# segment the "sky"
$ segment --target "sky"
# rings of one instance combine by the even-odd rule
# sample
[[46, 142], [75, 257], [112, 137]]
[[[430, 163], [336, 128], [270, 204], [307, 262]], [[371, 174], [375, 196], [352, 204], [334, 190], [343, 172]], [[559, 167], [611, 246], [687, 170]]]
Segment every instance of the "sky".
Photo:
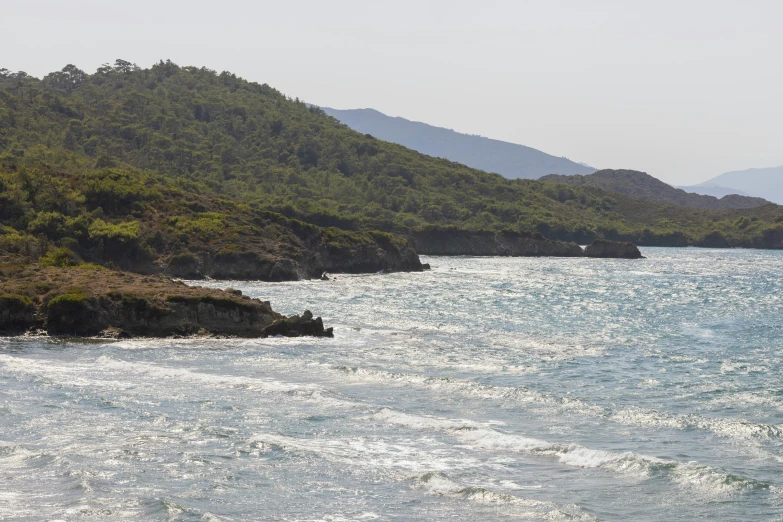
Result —
[[70, 63], [89, 72], [120, 57], [146, 68], [161, 59], [234, 73], [310, 103], [341, 109], [374, 108], [386, 114], [525, 145], [600, 168], [627, 168], [645, 171], [673, 185], [695, 184], [727, 171], [783, 165], [783, 0], [656, 0], [407, 1], [381, 2], [345, 0], [205, 1], [3, 0], [0, 22], [0, 67], [41, 77]]

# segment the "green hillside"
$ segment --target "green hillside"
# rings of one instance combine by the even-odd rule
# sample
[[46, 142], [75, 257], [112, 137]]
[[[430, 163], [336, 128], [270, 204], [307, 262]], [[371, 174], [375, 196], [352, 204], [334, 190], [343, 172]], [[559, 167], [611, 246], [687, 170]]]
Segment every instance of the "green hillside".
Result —
[[[91, 221], [83, 235], [94, 241], [103, 225], [134, 231], [130, 221], [139, 221], [138, 242], [159, 257], [185, 254], [197, 248], [178, 241], [177, 233], [185, 233], [202, 248], [223, 249], [221, 234], [227, 230], [245, 230], [243, 239], [230, 245], [261, 240], [262, 226], [252, 224], [258, 212], [269, 211], [318, 226], [362, 232], [362, 241], [379, 242], [362, 231], [378, 230], [415, 237], [417, 233], [443, 230], [536, 232], [550, 238], [587, 242], [597, 237], [632, 240], [645, 244], [781, 247], [783, 210], [773, 205], [746, 210], [697, 209], [654, 203], [599, 189], [525, 180], [511, 180], [432, 157], [352, 131], [318, 109], [284, 95], [269, 86], [248, 82], [231, 74], [161, 62], [146, 70], [120, 60], [89, 76], [71, 65], [40, 80], [18, 73], [0, 71], [0, 157], [4, 174], [1, 197], [6, 200], [1, 221], [14, 234], [45, 236], [63, 244], [72, 244], [76, 231], [41, 227], [52, 211], [58, 224], [82, 216]], [[57, 173], [51, 179], [68, 180], [74, 193], [68, 205], [38, 204], [26, 181], [34, 172], [45, 186], [48, 173]], [[125, 185], [137, 187], [103, 201], [89, 195]], [[54, 199], [69, 193], [67, 185], [53, 189]], [[164, 237], [158, 251], [151, 241], [159, 233]], [[211, 212], [219, 213], [224, 220], [211, 224]], [[119, 196], [127, 207], [112, 207]], [[187, 200], [200, 201], [194, 208], [182, 203]], [[190, 228], [191, 221], [206, 222]]]
[[688, 192], [671, 186], [646, 173], [632, 170], [612, 170], [606, 169], [587, 175], [565, 175], [551, 174], [538, 178], [542, 181], [567, 184], [575, 186], [588, 186], [616, 192], [655, 202], [698, 208], [727, 209], [734, 209], [753, 208], [772, 203], [762, 198], [745, 196], [734, 194], [727, 195], [721, 198]]

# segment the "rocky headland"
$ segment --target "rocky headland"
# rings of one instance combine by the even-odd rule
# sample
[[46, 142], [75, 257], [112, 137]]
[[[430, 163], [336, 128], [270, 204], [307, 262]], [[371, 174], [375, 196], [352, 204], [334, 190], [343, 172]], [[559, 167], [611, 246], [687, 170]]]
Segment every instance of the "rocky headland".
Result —
[[[221, 335], [239, 337], [298, 336], [302, 335], [332, 337], [332, 328], [324, 328], [322, 319], [309, 312], [288, 317], [274, 311], [268, 303], [245, 296], [238, 290], [223, 290], [189, 286], [164, 274], [143, 274], [113, 270], [96, 265], [52, 266], [32, 264], [20, 266], [7, 265], [0, 276], [0, 335], [43, 333], [54, 336], [103, 337], [125, 338], [136, 337], [165, 337], [199, 335]], [[292, 260], [263, 261], [254, 256], [239, 254], [221, 260], [222, 265], [211, 265], [209, 272], [223, 278], [280, 280], [314, 277], [316, 272], [327, 268], [335, 272], [365, 272], [380, 268], [422, 270], [430, 266], [421, 264], [415, 251], [404, 242], [402, 249], [394, 245], [374, 249], [361, 242], [358, 250], [332, 251], [326, 247], [315, 265], [305, 270]], [[425, 252], [434, 255], [475, 255], [589, 257], [637, 259], [643, 257], [634, 243], [596, 240], [584, 250], [577, 244], [549, 240], [534, 235], [474, 233], [457, 231], [449, 235], [422, 234], [411, 241]], [[190, 264], [175, 264], [181, 275], [187, 277], [204, 277], [204, 264], [194, 257]], [[395, 253], [393, 258], [383, 261], [390, 252]]]
[[539, 234], [527, 234], [511, 232], [498, 233], [452, 229], [453, 230], [425, 231], [414, 234], [409, 240], [420, 254], [431, 255], [505, 256], [520, 257], [581, 257], [637, 259], [643, 257], [634, 243], [625, 241], [614, 241], [598, 239], [584, 249], [574, 242], [567, 242], [547, 239]]
[[626, 241], [612, 241], [600, 239], [596, 239], [593, 243], [587, 246], [584, 250], [584, 257], [605, 258], [613, 258], [636, 259], [643, 258], [642, 254], [634, 243]]
[[540, 256], [563, 257], [581, 257], [583, 252], [580, 246], [575, 243], [551, 240], [545, 238], [539, 234], [527, 234], [512, 232], [503, 232], [499, 233], [482, 231], [470, 231], [453, 228], [455, 229], [424, 230], [415, 233], [408, 239], [419, 254], [432, 255], [509, 256]]
[[273, 310], [269, 303], [245, 296], [238, 290], [222, 290], [191, 287], [163, 276], [148, 276], [104, 269], [74, 267], [66, 268], [30, 266], [5, 276], [0, 283], [0, 335], [17, 335], [27, 333], [44, 333], [54, 336], [98, 336], [119, 338], [140, 337], [166, 337], [200, 335], [220, 335], [238, 337], [298, 336], [305, 335], [332, 337], [332, 328], [325, 329], [321, 318], [314, 318], [308, 310], [301, 316], [287, 317]]
[[417, 253], [402, 236], [378, 231], [351, 231], [320, 227], [284, 217], [278, 214], [261, 212], [260, 228], [266, 236], [274, 235], [275, 241], [265, 243], [263, 238], [248, 238], [242, 243], [236, 242], [222, 245], [218, 248], [202, 248], [195, 251], [181, 252], [153, 261], [130, 267], [133, 272], [160, 273], [187, 279], [202, 279], [207, 277], [215, 279], [275, 281], [290, 281], [317, 278], [325, 272], [334, 273], [367, 273], [380, 272], [419, 271], [423, 269]]

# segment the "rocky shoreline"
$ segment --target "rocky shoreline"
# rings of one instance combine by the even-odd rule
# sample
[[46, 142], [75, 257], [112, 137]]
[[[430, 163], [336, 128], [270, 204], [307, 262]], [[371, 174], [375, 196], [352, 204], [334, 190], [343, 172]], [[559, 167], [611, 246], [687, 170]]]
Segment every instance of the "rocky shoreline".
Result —
[[129, 338], [134, 337], [171, 337], [197, 335], [215, 335], [237, 337], [302, 336], [332, 337], [332, 328], [325, 328], [320, 317], [316, 318], [309, 312], [288, 317], [274, 311], [269, 303], [245, 296], [238, 290], [222, 290], [191, 287], [163, 276], [147, 276], [125, 272], [87, 268], [63, 268], [30, 266], [0, 282], [0, 335], [19, 335], [28, 332], [41, 332], [52, 336]]
[[583, 250], [577, 243], [546, 239], [541, 234], [525, 234], [510, 232], [500, 233], [459, 230], [421, 231], [410, 237], [409, 241], [419, 254], [451, 256], [459, 255], [478, 256], [543, 257], [582, 257], [639, 259], [643, 257], [635, 244], [628, 242], [597, 239]]
[[584, 249], [584, 257], [604, 258], [640, 259], [644, 257], [634, 243], [626, 241], [612, 241], [600, 239], [596, 239]]
[[[5, 271], [0, 282], [0, 335], [19, 335], [32, 332], [44, 333], [51, 336], [128, 338], [137, 337], [174, 337], [198, 335], [211, 335], [254, 338], [280, 335], [289, 337], [300, 336], [333, 337], [332, 328], [325, 328], [322, 319], [307, 311], [300, 315], [287, 317], [273, 310], [269, 302], [252, 299], [233, 289], [222, 290], [188, 286], [165, 275], [147, 275], [108, 269], [91, 265], [64, 267], [30, 265]], [[583, 251], [579, 245], [530, 236], [493, 234], [459, 235], [455, 238], [418, 238], [418, 244], [427, 253], [438, 255], [485, 255], [587, 257], [639, 259], [642, 255], [633, 243], [596, 240]], [[391, 268], [420, 271], [430, 267], [421, 263], [415, 253], [415, 264], [408, 259], [394, 259]], [[372, 263], [365, 267], [360, 259], [350, 266], [357, 272], [373, 272], [377, 265]], [[247, 279], [256, 271], [244, 272], [240, 269], [224, 274], [235, 279]], [[369, 253], [374, 261], [378, 253]], [[331, 265], [319, 264], [319, 268]]]
[[294, 248], [273, 253], [253, 250], [240, 247], [175, 255], [160, 264], [149, 264], [130, 267], [133, 272], [160, 273], [187, 279], [202, 279], [206, 278], [234, 280], [291, 281], [316, 278], [325, 272], [336, 273], [372, 273], [376, 272], [421, 271], [422, 267], [417, 253], [402, 236], [376, 231], [365, 232], [333, 231], [277, 216], [279, 220], [295, 233]]

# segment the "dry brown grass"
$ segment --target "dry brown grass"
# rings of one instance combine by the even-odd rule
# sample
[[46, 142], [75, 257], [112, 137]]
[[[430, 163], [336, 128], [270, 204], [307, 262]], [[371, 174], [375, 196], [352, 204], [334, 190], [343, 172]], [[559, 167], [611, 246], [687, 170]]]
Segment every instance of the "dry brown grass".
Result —
[[229, 300], [245, 306], [258, 302], [234, 292], [196, 287], [190, 287], [181, 282], [172, 280], [166, 276], [152, 275], [142, 275], [126, 272], [104, 269], [74, 267], [64, 268], [31, 265], [24, 267], [4, 267], [0, 279], [0, 295], [16, 295], [28, 297], [36, 304], [44, 304], [58, 295], [69, 294], [77, 294], [89, 297], [116, 294], [149, 300], [151, 304], [162, 305], [173, 299], [210, 299]]

